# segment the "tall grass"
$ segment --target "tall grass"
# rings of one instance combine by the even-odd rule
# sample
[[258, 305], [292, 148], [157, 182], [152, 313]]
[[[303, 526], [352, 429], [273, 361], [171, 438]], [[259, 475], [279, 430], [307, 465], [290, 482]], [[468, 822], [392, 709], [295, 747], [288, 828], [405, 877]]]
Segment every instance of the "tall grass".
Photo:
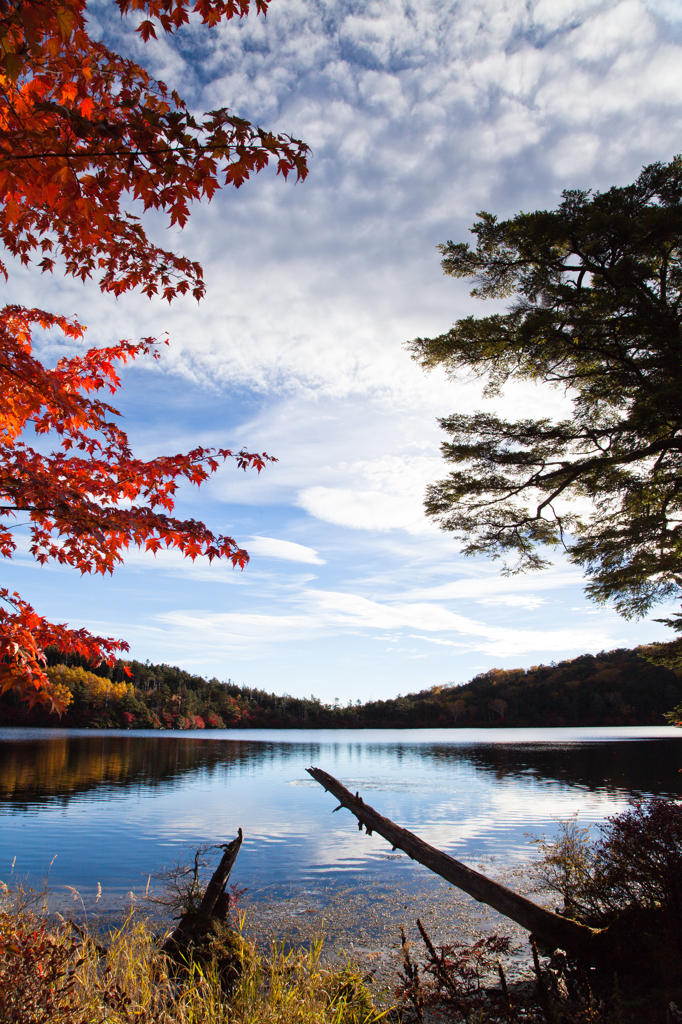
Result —
[[5, 1024], [189, 1024], [377, 1024], [388, 1011], [377, 1009], [358, 971], [349, 964], [332, 970], [322, 965], [322, 938], [313, 939], [309, 949], [289, 949], [275, 942], [264, 955], [242, 933], [243, 917], [238, 928], [215, 935], [208, 952], [179, 966], [160, 951], [160, 943], [146, 920], [132, 911], [123, 926], [103, 940], [68, 922], [50, 922], [31, 901], [8, 891], [0, 908], [0, 1020]]

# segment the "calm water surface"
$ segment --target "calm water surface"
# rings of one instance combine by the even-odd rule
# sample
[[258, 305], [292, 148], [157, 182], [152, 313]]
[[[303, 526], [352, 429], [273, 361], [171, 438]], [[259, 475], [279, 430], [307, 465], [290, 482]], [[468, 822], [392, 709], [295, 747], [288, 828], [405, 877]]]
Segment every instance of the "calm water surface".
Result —
[[72, 884], [88, 897], [100, 882], [110, 900], [143, 890], [149, 874], [184, 857], [192, 844], [229, 841], [241, 825], [245, 838], [234, 879], [256, 898], [285, 884], [316, 885], [378, 881], [410, 886], [420, 870], [405, 858], [396, 860], [381, 837], [361, 835], [349, 811], [330, 814], [336, 802], [304, 773], [312, 763], [332, 773], [383, 813], [436, 846], [473, 865], [482, 860], [507, 865], [529, 856], [527, 832], [553, 834], [559, 820], [575, 812], [589, 826], [624, 808], [630, 798], [642, 795], [682, 795], [682, 731], [666, 727], [597, 729], [285, 731], [273, 730], [178, 732], [93, 732], [82, 730], [0, 730], [0, 879], [22, 878], [39, 885], [50, 864], [49, 884], [57, 893]]

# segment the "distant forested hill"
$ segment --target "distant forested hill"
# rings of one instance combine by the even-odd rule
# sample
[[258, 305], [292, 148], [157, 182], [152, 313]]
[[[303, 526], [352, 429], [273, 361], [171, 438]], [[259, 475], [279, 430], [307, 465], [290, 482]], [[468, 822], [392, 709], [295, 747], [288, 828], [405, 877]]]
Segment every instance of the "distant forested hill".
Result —
[[437, 724], [428, 720], [437, 708], [440, 717], [449, 717], [449, 723], [462, 727], [501, 725], [510, 726], [577, 726], [665, 724], [664, 714], [679, 704], [682, 694], [681, 678], [673, 671], [650, 664], [634, 650], [621, 649], [593, 656], [587, 655], [554, 664], [507, 670], [493, 669], [479, 675], [463, 686], [436, 688], [384, 704], [398, 707], [405, 701], [409, 702], [410, 718], [424, 725]]
[[527, 669], [493, 669], [460, 686], [440, 686], [388, 700], [349, 704], [324, 704], [317, 697], [295, 698], [194, 675], [176, 667], [122, 661], [93, 670], [85, 664], [62, 665], [52, 656], [49, 672], [54, 684], [68, 689], [72, 697], [68, 708], [61, 720], [37, 707], [30, 711], [10, 693], [0, 699], [0, 725], [103, 728], [201, 729], [208, 728], [316, 728], [589, 726], [666, 724], [663, 716], [682, 701], [682, 680], [676, 672], [650, 664], [634, 650], [621, 649]]

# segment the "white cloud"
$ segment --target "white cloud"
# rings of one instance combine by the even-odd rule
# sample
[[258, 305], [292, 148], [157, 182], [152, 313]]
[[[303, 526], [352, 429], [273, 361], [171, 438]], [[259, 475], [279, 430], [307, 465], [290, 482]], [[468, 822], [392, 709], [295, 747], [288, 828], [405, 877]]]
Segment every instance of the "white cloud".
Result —
[[555, 172], [565, 177], [576, 175], [582, 175], [594, 165], [601, 144], [600, 135], [596, 132], [577, 132], [569, 133], [559, 140], [551, 151], [551, 159]]
[[[314, 150], [309, 179], [296, 188], [266, 175], [198, 210], [180, 243], [205, 261], [209, 294], [199, 310], [189, 299], [175, 304], [171, 320], [159, 304], [125, 300], [132, 334], [171, 326], [170, 363], [176, 370], [214, 386], [235, 383], [268, 391], [294, 389], [335, 396], [413, 393], [420, 375], [399, 348], [405, 338], [446, 330], [455, 316], [483, 307], [467, 298], [467, 285], [441, 279], [435, 245], [449, 237], [463, 238], [481, 205], [502, 213], [555, 203], [562, 187], [602, 187], [632, 179], [644, 161], [669, 157], [679, 145], [679, 110], [682, 97], [682, 49], [673, 35], [639, 1], [483, 0], [463, 5], [445, 0], [425, 0], [414, 9], [386, 0], [359, 9], [340, 0], [319, 5], [310, 0], [289, 0], [271, 6], [267, 19], [251, 18], [218, 27], [209, 38], [199, 26], [188, 31], [201, 57], [193, 67], [191, 46], [178, 53], [167, 39], [145, 50], [145, 59], [156, 54], [166, 81], [194, 92], [197, 107], [227, 104], [242, 114], [309, 140]], [[97, 317], [109, 333], [111, 316]], [[665, 5], [657, 4], [658, 17], [667, 17]], [[112, 18], [110, 31], [123, 31]]]
[[444, 583], [425, 587], [414, 587], [405, 592], [405, 596], [412, 599], [429, 600], [474, 600], [478, 603], [485, 599], [497, 594], [507, 604], [506, 598], [529, 591], [548, 590], [580, 586], [584, 581], [584, 575], [577, 569], [552, 568], [539, 573], [506, 577], [500, 575], [496, 568], [481, 562], [476, 576], [472, 563], [469, 563], [471, 575]]
[[428, 637], [417, 634], [408, 634], [409, 638], [423, 640], [437, 645], [444, 646], [455, 647], [461, 649], [465, 648], [467, 644], [455, 642], [451, 640]]
[[319, 628], [317, 624], [304, 615], [263, 614], [253, 613], [218, 613], [178, 610], [157, 616], [157, 622], [191, 633], [202, 641], [227, 650], [238, 648], [254, 649], [255, 645], [277, 644], [294, 638], [308, 637]]
[[313, 487], [300, 491], [297, 503], [311, 515], [331, 523], [357, 529], [383, 531], [398, 528], [420, 533], [425, 532], [427, 527], [418, 493], [405, 498], [376, 491], [363, 491], [338, 488]]
[[269, 537], [255, 536], [248, 540], [248, 552], [257, 556], [309, 564], [320, 565], [326, 564], [324, 559], [320, 558], [314, 549], [294, 542]]
[[419, 629], [428, 633], [456, 633], [457, 639], [409, 634], [413, 637], [464, 651], [478, 651], [502, 657], [538, 652], [551, 652], [600, 649], [609, 643], [609, 635], [603, 631], [578, 629], [529, 630], [496, 626], [461, 615], [436, 604], [412, 604], [372, 600], [357, 594], [308, 589], [291, 596], [291, 601], [305, 609], [299, 614], [278, 614], [239, 612], [225, 613], [178, 611], [165, 613], [157, 617], [160, 622], [186, 630], [226, 649], [278, 644], [286, 640], [343, 634], [355, 630], [399, 630], [405, 627]]
[[435, 533], [437, 528], [426, 519], [423, 504], [426, 485], [444, 474], [442, 460], [433, 457], [404, 455], [386, 455], [373, 460], [358, 460], [350, 464], [342, 463], [336, 467], [336, 475], [355, 483], [352, 487], [317, 486], [305, 488], [298, 493], [296, 503], [318, 519], [355, 529], [382, 531], [401, 528], [412, 534]]
[[555, 31], [566, 26], [573, 26], [595, 10], [599, 11], [603, 6], [603, 0], [538, 0], [534, 7], [533, 14], [533, 19], [536, 24]]
[[661, 18], [673, 22], [682, 20], [682, 9], [676, 0], [646, 0], [646, 5], [648, 9]]
[[546, 599], [533, 594], [523, 595], [518, 595], [507, 594], [484, 598], [478, 598], [476, 603], [484, 606], [495, 607], [503, 606], [524, 608], [528, 610], [533, 610], [546, 603]]
[[482, 650], [504, 656], [532, 651], [553, 651], [574, 649], [608, 643], [607, 634], [594, 632], [588, 637], [583, 630], [528, 630], [498, 627], [469, 618], [434, 604], [382, 603], [353, 594], [313, 591], [310, 596], [331, 619], [344, 623], [355, 623], [369, 628], [392, 629], [401, 627], [416, 628], [429, 632], [455, 632], [469, 638], [469, 649]]
[[656, 41], [656, 28], [644, 5], [637, 0], [623, 0], [614, 6], [599, 13], [574, 31], [572, 52], [579, 61], [597, 62], [622, 57], [623, 53], [632, 50], [644, 50]]

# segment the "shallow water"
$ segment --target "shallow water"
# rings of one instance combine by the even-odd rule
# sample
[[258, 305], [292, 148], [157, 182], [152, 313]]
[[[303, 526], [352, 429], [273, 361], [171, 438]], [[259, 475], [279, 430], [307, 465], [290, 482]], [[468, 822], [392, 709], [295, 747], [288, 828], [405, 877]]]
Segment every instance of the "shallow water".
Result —
[[585, 825], [594, 825], [641, 795], [681, 795], [682, 732], [668, 727], [591, 729], [287, 731], [273, 730], [178, 732], [91, 732], [83, 730], [0, 730], [0, 880], [24, 879], [38, 886], [49, 869], [49, 886], [58, 893], [74, 885], [88, 900], [100, 882], [109, 901], [121, 900], [128, 891], [142, 893], [150, 874], [186, 856], [188, 848], [201, 842], [227, 842], [241, 825], [245, 838], [234, 875], [235, 883], [249, 887], [251, 898], [266, 899], [292, 885], [311, 895], [331, 886], [370, 884], [407, 890], [424, 884], [424, 871], [404, 857], [398, 858], [380, 836], [360, 834], [349, 811], [331, 814], [336, 802], [305, 774], [307, 765], [320, 765], [386, 815], [462, 861], [505, 869], [530, 856], [527, 833], [555, 833], [558, 820], [577, 812]]

